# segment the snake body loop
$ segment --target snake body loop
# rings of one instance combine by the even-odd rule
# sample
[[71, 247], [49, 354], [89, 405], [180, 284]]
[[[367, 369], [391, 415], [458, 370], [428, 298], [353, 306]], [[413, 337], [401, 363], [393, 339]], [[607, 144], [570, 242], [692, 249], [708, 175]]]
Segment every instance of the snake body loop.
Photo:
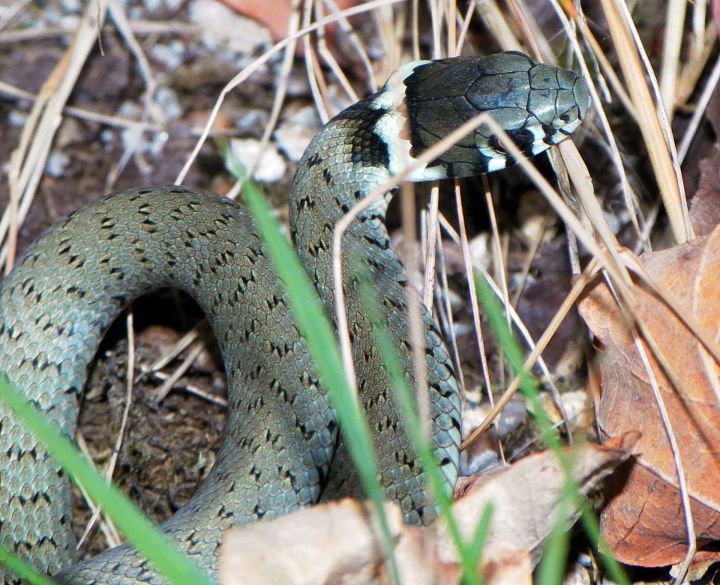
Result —
[[[92, 204], [50, 229], [26, 253], [0, 288], [0, 371], [70, 438], [74, 436], [79, 402], [88, 368], [105, 330], [131, 300], [153, 289], [170, 285], [188, 292], [207, 315], [220, 346], [228, 378], [229, 408], [225, 433], [215, 466], [190, 503], [162, 525], [162, 530], [199, 564], [214, 572], [221, 532], [231, 526], [280, 515], [329, 497], [362, 494], [319, 377], [284, 296], [284, 292], [247, 212], [232, 201], [175, 187], [128, 190]], [[538, 64], [515, 52], [483, 58], [462, 58], [410, 64], [394, 76], [382, 90], [340, 113], [315, 136], [299, 164], [290, 201], [291, 229], [296, 248], [328, 311], [332, 314], [331, 239], [335, 222], [365, 196], [443, 136], [480, 111], [490, 111], [527, 154], [535, 154], [563, 138], [579, 125], [588, 106], [587, 87], [573, 73]], [[62, 583], [163, 583], [152, 567], [127, 544], [75, 565], [75, 541], [70, 528], [70, 487], [61, 469], [0, 401], [0, 543]], [[398, 501], [408, 522], [427, 523], [436, 515], [424, 490], [422, 470], [398, 416], [382, 361], [374, 344], [371, 323], [352, 276], [344, 282], [358, 386], [371, 428], [387, 498]], [[363, 212], [346, 237], [345, 258], [358, 258], [371, 273], [388, 326], [407, 372], [412, 371], [406, 338], [406, 277], [383, 224], [387, 199]], [[460, 435], [460, 400], [454, 369], [437, 328], [427, 313], [423, 318], [435, 454], [450, 489], [457, 477]], [[483, 127], [415, 174], [414, 179], [466, 176], [503, 167], [507, 156]], [[19, 582], [0, 567], [0, 578], [5, 584]]]

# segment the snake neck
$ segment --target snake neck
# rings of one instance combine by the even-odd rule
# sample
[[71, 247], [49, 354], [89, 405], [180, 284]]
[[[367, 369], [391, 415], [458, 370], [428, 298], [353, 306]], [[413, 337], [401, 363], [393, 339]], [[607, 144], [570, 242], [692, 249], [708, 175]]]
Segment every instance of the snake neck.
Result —
[[[291, 232], [299, 255], [322, 300], [328, 315], [334, 316], [333, 240], [336, 223], [356, 205], [389, 180], [406, 162], [409, 146], [399, 149], [405, 117], [402, 108], [404, 90], [388, 93], [402, 86], [391, 80], [382, 91], [341, 112], [316, 135], [299, 163], [289, 204]], [[416, 456], [400, 420], [388, 427], [385, 408], [394, 398], [382, 358], [377, 354], [373, 322], [357, 283], [358, 267], [371, 279], [374, 290], [379, 291], [377, 305], [390, 333], [410, 387], [414, 387], [413, 368], [407, 340], [408, 327], [406, 313], [408, 291], [406, 274], [399, 258], [392, 248], [384, 220], [393, 190], [361, 212], [343, 237], [342, 246], [343, 285], [358, 390], [370, 427], [378, 431], [375, 447], [380, 469], [390, 469], [393, 461], [416, 461]], [[444, 473], [448, 489], [455, 483], [459, 465], [457, 451], [460, 439], [460, 414], [459, 393], [451, 360], [442, 344], [440, 335], [428, 312], [423, 310], [429, 397], [433, 423], [433, 436], [437, 438], [435, 456]], [[399, 501], [408, 522], [427, 523], [435, 516], [434, 505], [423, 497], [399, 491], [388, 496]], [[325, 493], [336, 496], [359, 496], [356, 470], [340, 465], [334, 465]], [[420, 482], [421, 467], [409, 465], [403, 471], [409, 483]], [[335, 455], [334, 461], [350, 461], [351, 457]], [[393, 484], [390, 478], [383, 478], [383, 485]], [[389, 450], [385, 444], [394, 443], [398, 448]], [[390, 141], [389, 132], [401, 132]]]
[[[387, 112], [369, 107], [372, 96], [338, 114], [314, 137], [298, 165], [289, 204], [291, 233], [300, 258], [316, 287], [327, 310], [332, 314], [333, 293], [332, 252], [333, 233], [337, 222], [357, 204], [390, 178], [388, 146], [375, 129]], [[383, 223], [390, 197], [389, 193], [362, 213], [343, 239], [343, 251], [346, 258], [352, 251], [362, 254], [360, 244], [364, 242], [374, 248], [387, 249], [388, 235]]]

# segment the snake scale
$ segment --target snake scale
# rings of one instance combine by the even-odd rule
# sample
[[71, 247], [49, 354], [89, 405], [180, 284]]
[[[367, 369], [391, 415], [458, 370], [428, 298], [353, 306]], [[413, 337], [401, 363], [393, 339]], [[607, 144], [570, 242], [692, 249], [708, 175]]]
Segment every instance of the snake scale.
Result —
[[[362, 494], [332, 410], [279, 281], [248, 213], [233, 201], [172, 186], [125, 191], [95, 202], [51, 228], [27, 251], [0, 288], [0, 371], [70, 438], [74, 436], [79, 404], [89, 365], [107, 328], [131, 300], [157, 287], [172, 286], [189, 292], [207, 316], [220, 346], [228, 378], [229, 406], [225, 434], [215, 465], [190, 502], [162, 525], [162, 530], [202, 567], [214, 572], [221, 532], [231, 526], [274, 517], [327, 498]], [[343, 111], [320, 130], [299, 162], [289, 203], [291, 232], [298, 253], [328, 312], [332, 316], [331, 239], [335, 222], [355, 204], [449, 132], [481, 111], [490, 111], [527, 155], [535, 154], [568, 136], [581, 122], [590, 103], [586, 83], [571, 72], [536, 63], [520, 53], [509, 52], [481, 58], [469, 57], [411, 63], [393, 75], [383, 89]], [[77, 564], [74, 537], [70, 529], [70, 489], [63, 471], [0, 401], [0, 543], [61, 583], [112, 584], [163, 583], [151, 565], [126, 544]], [[382, 359], [373, 341], [371, 322], [351, 276], [344, 283], [358, 386], [374, 439], [386, 497], [399, 503], [408, 523], [427, 523], [436, 515], [424, 490], [421, 468], [395, 409]], [[361, 215], [344, 239], [345, 258], [357, 258], [369, 268], [387, 324], [407, 372], [412, 371], [406, 332], [406, 276], [391, 246], [383, 220], [391, 193]], [[449, 490], [458, 473], [461, 406], [454, 368], [435, 324], [425, 313], [425, 348], [431, 404], [433, 445]], [[508, 157], [490, 131], [482, 127], [411, 176], [412, 180], [462, 177], [503, 168]], [[0, 567], [3, 584], [20, 582]]]

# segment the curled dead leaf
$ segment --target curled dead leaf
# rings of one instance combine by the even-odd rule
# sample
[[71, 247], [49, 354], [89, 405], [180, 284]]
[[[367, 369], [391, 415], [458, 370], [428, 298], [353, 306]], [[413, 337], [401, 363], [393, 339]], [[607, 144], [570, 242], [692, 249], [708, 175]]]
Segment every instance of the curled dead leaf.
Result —
[[[716, 228], [708, 237], [667, 250], [643, 256], [639, 262], [659, 290], [686, 316], [685, 322], [651, 289], [637, 281], [635, 313], [654, 342], [650, 345], [646, 338], [637, 341], [648, 356], [651, 371], [644, 366], [634, 338], [606, 284], [600, 281], [580, 304], [580, 311], [596, 339], [597, 364], [601, 373], [601, 395], [597, 416], [601, 432], [608, 437], [638, 430], [642, 435], [637, 444], [637, 462], [622, 479], [613, 478], [614, 497], [601, 517], [604, 536], [619, 560], [625, 563], [646, 566], [668, 565], [682, 561], [687, 551], [687, 538], [675, 461], [650, 381], [655, 378], [677, 441], [687, 481], [699, 549], [710, 541], [720, 540], [720, 429], [718, 425], [720, 410], [720, 369], [715, 360], [686, 324], [692, 323], [717, 347], [720, 318], [720, 229]], [[659, 355], [653, 353], [652, 344], [659, 350]], [[711, 557], [718, 558], [718, 553], [708, 552]], [[708, 555], [701, 553], [699, 561]]]
[[[486, 561], [504, 557], [510, 551], [525, 551], [530, 553], [533, 567], [540, 556], [545, 540], [553, 528], [557, 516], [556, 510], [563, 493], [565, 482], [565, 472], [557, 456], [551, 452], [543, 452], [528, 456], [488, 479], [479, 474], [474, 481], [465, 484], [462, 497], [452, 507], [464, 539], [471, 539], [486, 506], [492, 504], [491, 526], [484, 554]], [[613, 447], [593, 445], [586, 445], [563, 452], [570, 462], [574, 478], [581, 492], [585, 494], [597, 487], [602, 480], [630, 456], [635, 437], [629, 436], [626, 443]], [[457, 562], [457, 552], [443, 523], [438, 521], [439, 538], [438, 543], [439, 556], [446, 563]], [[572, 510], [572, 519], [576, 519], [577, 510]]]
[[[316, 506], [273, 520], [230, 530], [224, 534], [219, 563], [220, 585], [309, 585], [332, 584], [353, 585], [392, 582], [384, 558], [381, 535], [370, 504], [347, 499]], [[423, 585], [448, 585], [459, 583], [459, 568], [443, 566], [432, 552], [431, 534], [417, 527], [403, 526], [401, 511], [395, 504], [385, 504], [385, 510], [395, 547], [396, 560], [402, 582]]]
[[[384, 558], [379, 529], [370, 505], [352, 500], [343, 500], [313, 507], [270, 521], [230, 530], [224, 536], [219, 565], [221, 585], [257, 585], [282, 583], [287, 585], [354, 584], [382, 584], [391, 582]], [[487, 505], [492, 505], [491, 527], [480, 569], [488, 585], [519, 585], [532, 582], [532, 566], [553, 526], [556, 510], [564, 489], [565, 473], [554, 453], [539, 453], [526, 458], [488, 478], [477, 477], [466, 486], [465, 496], [453, 504], [454, 513], [466, 540], [472, 537]], [[440, 522], [427, 529], [402, 525], [402, 514], [395, 504], [386, 504], [385, 508], [395, 546], [396, 561], [402, 582], [417, 585], [459, 585], [461, 577], [460, 563], [446, 526]], [[627, 448], [587, 445], [565, 453], [572, 459], [573, 474], [584, 493], [597, 486], [598, 482], [631, 454]]]

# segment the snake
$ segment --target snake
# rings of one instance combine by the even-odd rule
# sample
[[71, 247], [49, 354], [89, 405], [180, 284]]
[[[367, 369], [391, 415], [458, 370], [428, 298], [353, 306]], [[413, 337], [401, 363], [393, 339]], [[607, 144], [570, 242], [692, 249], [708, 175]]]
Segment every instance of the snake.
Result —
[[[176, 186], [131, 189], [102, 198], [54, 225], [26, 250], [0, 288], [0, 373], [67, 437], [74, 438], [79, 407], [89, 367], [106, 330], [133, 299], [160, 287], [174, 287], [189, 293], [207, 317], [218, 342], [227, 376], [228, 415], [216, 462], [189, 502], [160, 526], [165, 535], [202, 568], [215, 576], [221, 533], [233, 526], [274, 518], [327, 499], [365, 496], [333, 409], [272, 262], [247, 209], [229, 199]], [[293, 244], [329, 316], [334, 314], [332, 239], [335, 224], [360, 201], [415, 162], [412, 181], [460, 178], [505, 168], [512, 160], [490, 128], [482, 125], [431, 161], [421, 165], [418, 157], [461, 124], [487, 111], [526, 155], [535, 155], [568, 136], [582, 123], [590, 104], [587, 83], [573, 72], [536, 62], [521, 53], [506, 52], [483, 57], [461, 57], [409, 63], [394, 73], [381, 90], [344, 109], [317, 132], [298, 163], [289, 200], [289, 222]], [[373, 318], [361, 299], [357, 274], [350, 270], [350, 258], [367, 269], [383, 319], [411, 385], [413, 374], [406, 309], [412, 288], [385, 226], [385, 211], [396, 188], [358, 215], [343, 239], [344, 291], [359, 397], [372, 433], [382, 487], [388, 500], [398, 503], [406, 523], [429, 524], [437, 513], [425, 487], [424, 473], [393, 396], [387, 369], [374, 339]], [[83, 561], [77, 561], [76, 542], [71, 529], [71, 491], [66, 473], [0, 399], [0, 544], [59, 583], [131, 585], [165, 582], [152, 565], [127, 543]], [[433, 451], [449, 491], [458, 476], [461, 430], [461, 397], [456, 369], [440, 331], [426, 309], [422, 316]], [[3, 584], [21, 583], [8, 569], [0, 568]]]

